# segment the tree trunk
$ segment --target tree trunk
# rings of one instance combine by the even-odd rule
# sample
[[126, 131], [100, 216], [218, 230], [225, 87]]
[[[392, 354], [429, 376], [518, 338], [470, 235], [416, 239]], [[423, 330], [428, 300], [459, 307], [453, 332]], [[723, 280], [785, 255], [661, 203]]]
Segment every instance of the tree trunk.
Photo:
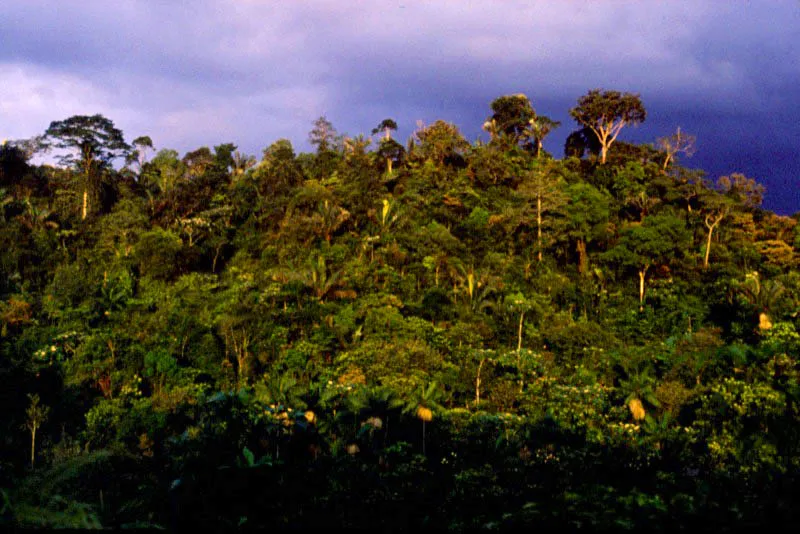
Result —
[[426, 442], [425, 427], [426, 423], [424, 419], [422, 422], [422, 448], [423, 456], [426, 456]]
[[588, 271], [588, 260], [586, 250], [586, 243], [581, 238], [577, 242], [576, 249], [579, 255], [579, 259], [578, 270], [580, 274], [585, 275]]
[[713, 214], [706, 215], [705, 220], [705, 224], [708, 229], [708, 233], [703, 267], [706, 268], [708, 267], [709, 260], [712, 235], [715, 228], [721, 221], [725, 217], [725, 212], [721, 212], [718, 217], [714, 221]]
[[482, 367], [485, 362], [485, 359], [481, 359], [478, 367], [476, 379], [476, 388], [475, 392], [476, 396], [475, 398], [476, 410], [479, 405], [480, 399], [481, 373]]
[[521, 311], [518, 330], [517, 359], [518, 372], [520, 373], [519, 388], [519, 392], [522, 393], [524, 382], [522, 377], [521, 360], [522, 337], [523, 333], [523, 325], [525, 312]]
[[85, 180], [83, 193], [82, 212], [82, 220], [86, 219], [88, 212], [88, 191], [91, 181], [90, 179], [93, 162], [93, 158], [89, 149], [84, 149], [84, 162]]
[[707, 269], [709, 262], [710, 250], [712, 238], [712, 235], [714, 227], [713, 226], [709, 228], [708, 234], [705, 253], [703, 267]]
[[386, 159], [387, 170], [387, 174], [392, 174], [392, 165], [393, 165], [391, 157]]
[[31, 436], [32, 440], [31, 443], [31, 456], [30, 454], [31, 468], [35, 467], [34, 466], [35, 460], [35, 443], [36, 431], [37, 429], [35, 425], [31, 428]]
[[216, 267], [219, 256], [221, 252], [222, 245], [215, 247], [215, 254], [212, 261], [212, 273], [216, 273]]
[[645, 294], [645, 279], [646, 273], [649, 267], [647, 264], [644, 268], [639, 270], [639, 295], [640, 309], [639, 307], [640, 313], [644, 308], [643, 306]]
[[537, 238], [538, 254], [537, 252], [538, 261], [542, 263], [542, 214], [541, 216], [542, 208], [542, 195], [540, 190], [537, 195]]

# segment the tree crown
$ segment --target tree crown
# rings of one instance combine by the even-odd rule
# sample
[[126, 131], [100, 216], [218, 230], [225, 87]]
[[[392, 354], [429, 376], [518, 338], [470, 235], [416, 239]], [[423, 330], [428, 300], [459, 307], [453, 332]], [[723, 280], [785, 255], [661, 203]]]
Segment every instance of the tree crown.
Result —
[[570, 115], [580, 124], [591, 128], [602, 129], [609, 128], [618, 123], [629, 124], [637, 124], [645, 121], [646, 111], [638, 94], [628, 93], [621, 93], [617, 91], [602, 91], [598, 89], [593, 89], [579, 99], [577, 107], [570, 109]]

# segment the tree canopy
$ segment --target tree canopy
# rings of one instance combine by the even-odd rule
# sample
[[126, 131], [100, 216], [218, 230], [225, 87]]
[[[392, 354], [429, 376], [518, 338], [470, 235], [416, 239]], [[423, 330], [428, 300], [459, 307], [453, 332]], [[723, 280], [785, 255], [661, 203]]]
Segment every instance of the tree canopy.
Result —
[[[628, 143], [618, 136], [624, 127], [646, 118], [638, 95], [593, 89], [571, 111], [580, 129], [570, 135], [562, 160], [542, 150], [542, 141], [557, 126], [521, 95], [502, 96], [490, 103], [489, 141], [469, 141], [453, 122], [420, 123], [406, 144], [396, 138], [394, 120], [382, 120], [370, 135], [340, 133], [324, 116], [309, 126], [310, 152], [285, 139], [267, 140], [258, 157], [225, 140], [180, 152], [138, 135], [129, 147], [111, 121], [97, 114], [55, 121], [41, 137], [0, 144], [0, 365], [3, 438], [0, 442], [0, 525], [27, 528], [323, 529], [333, 525], [366, 530], [523, 530], [591, 526], [599, 529], [669, 531], [795, 522], [799, 477], [800, 217], [779, 216], [763, 208], [764, 186], [738, 172], [717, 178], [684, 166], [690, 138], [670, 133], [655, 145]], [[61, 152], [60, 166], [35, 163], [42, 139]]]
[[646, 111], [638, 94], [626, 93], [610, 90], [593, 89], [579, 99], [577, 106], [570, 110], [570, 115], [579, 125], [589, 128], [596, 136], [600, 144], [600, 151], [601, 163], [606, 163], [607, 154], [610, 147], [616, 140], [623, 127], [630, 124], [634, 125], [645, 121]]

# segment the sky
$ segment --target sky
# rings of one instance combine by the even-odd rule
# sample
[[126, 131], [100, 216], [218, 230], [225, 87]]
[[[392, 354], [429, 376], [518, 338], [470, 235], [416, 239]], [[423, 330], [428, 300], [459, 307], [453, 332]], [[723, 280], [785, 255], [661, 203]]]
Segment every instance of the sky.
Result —
[[786, 215], [800, 212], [800, 0], [573, 1], [497, 0], [268, 1], [264, 0], [1, 0], [0, 5], [0, 138], [23, 139], [44, 133], [51, 121], [98, 113], [110, 118], [129, 140], [149, 134], [157, 148], [172, 148], [182, 152], [233, 141], [242, 152], [259, 156], [264, 148], [279, 138], [290, 139], [298, 152], [310, 150], [307, 139], [315, 119], [324, 115], [341, 134], [367, 134], [386, 117], [399, 124], [398, 139], [407, 140], [421, 120], [426, 124], [442, 119], [457, 125], [470, 142], [487, 137], [480, 127], [490, 114], [489, 103], [500, 95], [525, 93], [538, 113], [563, 122], [544, 145], [556, 157], [562, 157], [564, 140], [577, 126], [568, 115], [580, 96], [595, 88], [638, 93], [647, 109], [646, 122], [623, 130], [619, 140], [647, 144], [680, 129], [697, 137], [697, 153], [683, 165], [705, 170], [710, 180], [739, 171], [767, 186], [764, 207]]

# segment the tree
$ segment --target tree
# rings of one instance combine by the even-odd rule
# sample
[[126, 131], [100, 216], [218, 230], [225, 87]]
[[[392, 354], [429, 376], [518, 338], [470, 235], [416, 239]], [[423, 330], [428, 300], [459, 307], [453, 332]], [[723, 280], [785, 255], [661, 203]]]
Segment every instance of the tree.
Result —
[[729, 214], [733, 203], [728, 199], [713, 191], [709, 191], [701, 197], [703, 201], [703, 205], [701, 213], [704, 218], [704, 222], [707, 232], [705, 251], [704, 255], [703, 268], [708, 268], [713, 234], [719, 225]]
[[628, 161], [625, 165], [615, 166], [612, 172], [602, 171], [598, 175], [605, 175], [612, 180], [607, 187], [621, 204], [625, 212], [631, 215], [637, 214], [640, 221], [644, 220], [650, 209], [661, 201], [658, 179], [664, 177], [657, 172], [656, 166], [652, 165], [643, 166], [639, 161]]
[[701, 202], [701, 211], [707, 231], [703, 267], [707, 268], [709, 264], [712, 237], [722, 221], [730, 216], [732, 222], [739, 221], [745, 221], [752, 216], [749, 211], [759, 206], [763, 198], [764, 188], [754, 180], [738, 173], [727, 176], [723, 176], [718, 179], [715, 188], [705, 190], [697, 196]]
[[535, 149], [535, 156], [538, 158], [541, 154], [544, 140], [550, 133], [561, 125], [560, 121], [555, 121], [546, 116], [537, 116], [529, 120], [529, 124], [525, 131], [526, 135], [530, 140]]
[[247, 171], [255, 166], [257, 162], [255, 156], [245, 154], [237, 150], [234, 153], [232, 158], [233, 160], [232, 172], [234, 177], [238, 177], [246, 173]]
[[28, 161], [29, 159], [23, 150], [12, 143], [4, 142], [0, 147], [0, 187], [4, 188], [16, 185], [21, 180], [23, 176], [29, 172], [30, 168]]
[[691, 157], [695, 151], [696, 136], [687, 134], [681, 131], [680, 127], [678, 127], [676, 133], [666, 137], [658, 138], [656, 146], [665, 153], [665, 157], [662, 170], [666, 171], [669, 163], [673, 161], [675, 157], [678, 153], [684, 153], [687, 157]]
[[620, 379], [619, 389], [621, 394], [626, 394], [624, 401], [636, 421], [641, 421], [645, 419], [647, 414], [644, 406], [643, 401], [656, 408], [660, 407], [660, 403], [655, 393], [655, 386], [656, 382], [655, 378], [651, 375], [649, 367], [640, 363], [639, 365], [631, 365], [632, 369], [626, 369], [627, 379]]
[[351, 162], [353, 158], [363, 158], [367, 156], [367, 149], [371, 143], [373, 141], [362, 134], [360, 134], [353, 138], [345, 136], [343, 140], [343, 146], [345, 154], [345, 159]]
[[350, 212], [344, 209], [338, 205], [327, 200], [325, 200], [318, 205], [317, 213], [318, 217], [315, 217], [319, 234], [323, 237], [327, 243], [330, 243], [333, 235], [342, 225], [350, 219]]
[[391, 137], [391, 132], [397, 130], [397, 125], [395, 121], [391, 119], [384, 119], [378, 126], [371, 131], [372, 135], [384, 133], [379, 143], [379, 148], [377, 152], [378, 156], [384, 160], [386, 164], [386, 173], [391, 176], [392, 170], [393, 162], [399, 160], [405, 152], [404, 148]]
[[394, 162], [400, 162], [405, 154], [405, 148], [393, 139], [389, 138], [389, 139], [384, 138], [380, 142], [377, 155], [385, 161], [386, 169], [386, 173], [391, 176]]
[[545, 223], [543, 219], [544, 215], [559, 211], [567, 201], [563, 188], [561, 179], [554, 172], [554, 165], [550, 161], [546, 164], [538, 166], [529, 172], [525, 179], [520, 185], [518, 192], [526, 198], [535, 202], [535, 207], [537, 255], [537, 260], [542, 263], [544, 246], [543, 237], [543, 230]]
[[420, 125], [415, 134], [418, 143], [410, 153], [419, 156], [423, 160], [429, 159], [440, 166], [458, 161], [463, 160], [463, 155], [469, 147], [469, 143], [463, 136], [455, 125], [439, 120], [429, 126]]
[[729, 176], [722, 176], [717, 181], [717, 190], [730, 199], [748, 209], [758, 208], [761, 204], [765, 190], [764, 186], [740, 173], [734, 173]]
[[29, 394], [28, 397], [30, 401], [29, 407], [25, 410], [27, 418], [25, 426], [31, 434], [31, 450], [30, 457], [31, 467], [34, 468], [35, 458], [35, 450], [36, 436], [37, 432], [46, 421], [49, 413], [49, 407], [40, 404], [40, 398], [38, 394]]
[[311, 145], [316, 146], [318, 155], [326, 152], [335, 150], [339, 138], [333, 125], [325, 116], [321, 116], [314, 122], [314, 126], [309, 135], [309, 141]]
[[501, 133], [510, 137], [516, 142], [524, 138], [526, 130], [529, 126], [531, 121], [536, 118], [536, 114], [527, 96], [521, 93], [519, 94], [503, 96], [496, 99], [491, 103], [491, 108], [494, 114], [486, 121], [495, 125], [497, 133]]
[[149, 136], [140, 136], [133, 140], [132, 145], [133, 151], [132, 149], [126, 158], [126, 164], [136, 163], [140, 172], [146, 162], [147, 150], [154, 150], [153, 142]]
[[286, 139], [279, 139], [263, 150], [263, 157], [253, 174], [256, 185], [257, 194], [264, 201], [280, 199], [295, 187], [302, 183], [303, 177], [302, 169], [297, 161], [293, 147], [290, 141]]
[[328, 267], [326, 259], [323, 255], [316, 255], [312, 254], [306, 262], [306, 269], [300, 273], [301, 278], [312, 291], [315, 297], [321, 302], [336, 292], [345, 282], [342, 278], [342, 270], [331, 272]]
[[763, 331], [768, 330], [773, 326], [770, 316], [773, 310], [779, 303], [781, 298], [785, 292], [785, 287], [778, 280], [765, 280], [762, 283], [759, 272], [756, 271], [746, 274], [744, 281], [737, 283], [734, 287], [734, 292], [744, 298], [758, 312], [759, 324], [759, 330]]
[[214, 163], [214, 156], [208, 147], [201, 147], [193, 151], [187, 152], [181, 160], [187, 168], [189, 175], [196, 178], [205, 173]]
[[372, 136], [382, 132], [384, 135], [383, 139], [387, 141], [391, 140], [391, 131], [396, 131], [398, 127], [395, 121], [391, 119], [384, 119], [377, 127], [372, 130]]
[[92, 201], [96, 201], [101, 185], [102, 173], [109, 168], [114, 159], [126, 156], [131, 147], [124, 141], [123, 133], [115, 127], [112, 121], [99, 114], [91, 116], [74, 116], [64, 120], [52, 122], [45, 133], [45, 140], [51, 140], [56, 148], [72, 150], [78, 152], [59, 157], [62, 164], [74, 167], [82, 173], [83, 181], [82, 219], [86, 219]]
[[309, 161], [308, 174], [315, 179], [327, 179], [337, 171], [338, 164], [340, 160], [342, 145], [342, 138], [337, 132], [332, 123], [326, 117], [321, 116], [314, 123], [313, 128], [309, 134], [309, 141], [312, 146], [316, 147], [316, 155]]
[[587, 245], [591, 242], [600, 238], [606, 234], [610, 212], [609, 207], [610, 197], [589, 184], [583, 182], [579, 182], [567, 187], [566, 194], [568, 198], [567, 217], [567, 232], [570, 238], [575, 242], [578, 255], [578, 272], [584, 275], [588, 274], [588, 265]]
[[689, 170], [679, 166], [673, 169], [673, 180], [670, 187], [665, 188], [663, 197], [665, 202], [674, 203], [684, 206], [690, 215], [697, 205], [700, 198], [705, 194], [708, 189], [704, 179], [705, 173], [701, 170]]
[[404, 412], [408, 414], [412, 414], [422, 422], [422, 453], [426, 456], [426, 423], [432, 421], [434, 416], [434, 412], [443, 409], [438, 401], [441, 396], [441, 392], [438, 388], [438, 383], [434, 381], [427, 384], [419, 384], [408, 399], [399, 399], [393, 403], [393, 407], [402, 407]]
[[628, 124], [637, 124], [643, 122], [646, 117], [645, 109], [638, 94], [622, 93], [615, 91], [602, 91], [598, 89], [594, 89], [579, 99], [577, 107], [570, 109], [570, 115], [581, 125], [589, 128], [597, 137], [601, 145], [601, 163], [605, 163], [609, 148], [613, 144], [622, 128]]
[[236, 384], [240, 387], [248, 384], [257, 361], [258, 337], [260, 331], [259, 324], [261, 317], [261, 311], [254, 300], [249, 284], [238, 282], [229, 287], [221, 296], [218, 307], [215, 311], [217, 327], [220, 335], [224, 342], [226, 355], [232, 363], [236, 373]]
[[480, 408], [481, 399], [482, 371], [483, 367], [486, 362], [494, 363], [495, 350], [479, 349], [474, 349], [472, 354], [478, 362], [475, 381], [475, 407]]
[[532, 298], [528, 298], [520, 292], [511, 294], [507, 294], [504, 299], [504, 306], [507, 311], [513, 314], [519, 313], [519, 320], [517, 330], [516, 363], [520, 375], [519, 388], [520, 394], [523, 388], [522, 365], [522, 356], [521, 358], [523, 339], [523, 330], [525, 318], [525, 314], [531, 311], [540, 310], [544, 299], [541, 295], [536, 295]]
[[564, 149], [564, 154], [566, 158], [575, 157], [581, 159], [587, 154], [598, 155], [601, 149], [601, 145], [595, 133], [589, 127], [585, 127], [571, 133], [566, 139]]
[[650, 268], [657, 265], [665, 265], [672, 259], [682, 254], [689, 240], [689, 234], [683, 221], [671, 215], [654, 215], [645, 219], [644, 223], [632, 225], [624, 230], [620, 239], [616, 246], [606, 252], [603, 256], [606, 260], [636, 269], [639, 279], [639, 302], [641, 311], [644, 305], [646, 276]]

